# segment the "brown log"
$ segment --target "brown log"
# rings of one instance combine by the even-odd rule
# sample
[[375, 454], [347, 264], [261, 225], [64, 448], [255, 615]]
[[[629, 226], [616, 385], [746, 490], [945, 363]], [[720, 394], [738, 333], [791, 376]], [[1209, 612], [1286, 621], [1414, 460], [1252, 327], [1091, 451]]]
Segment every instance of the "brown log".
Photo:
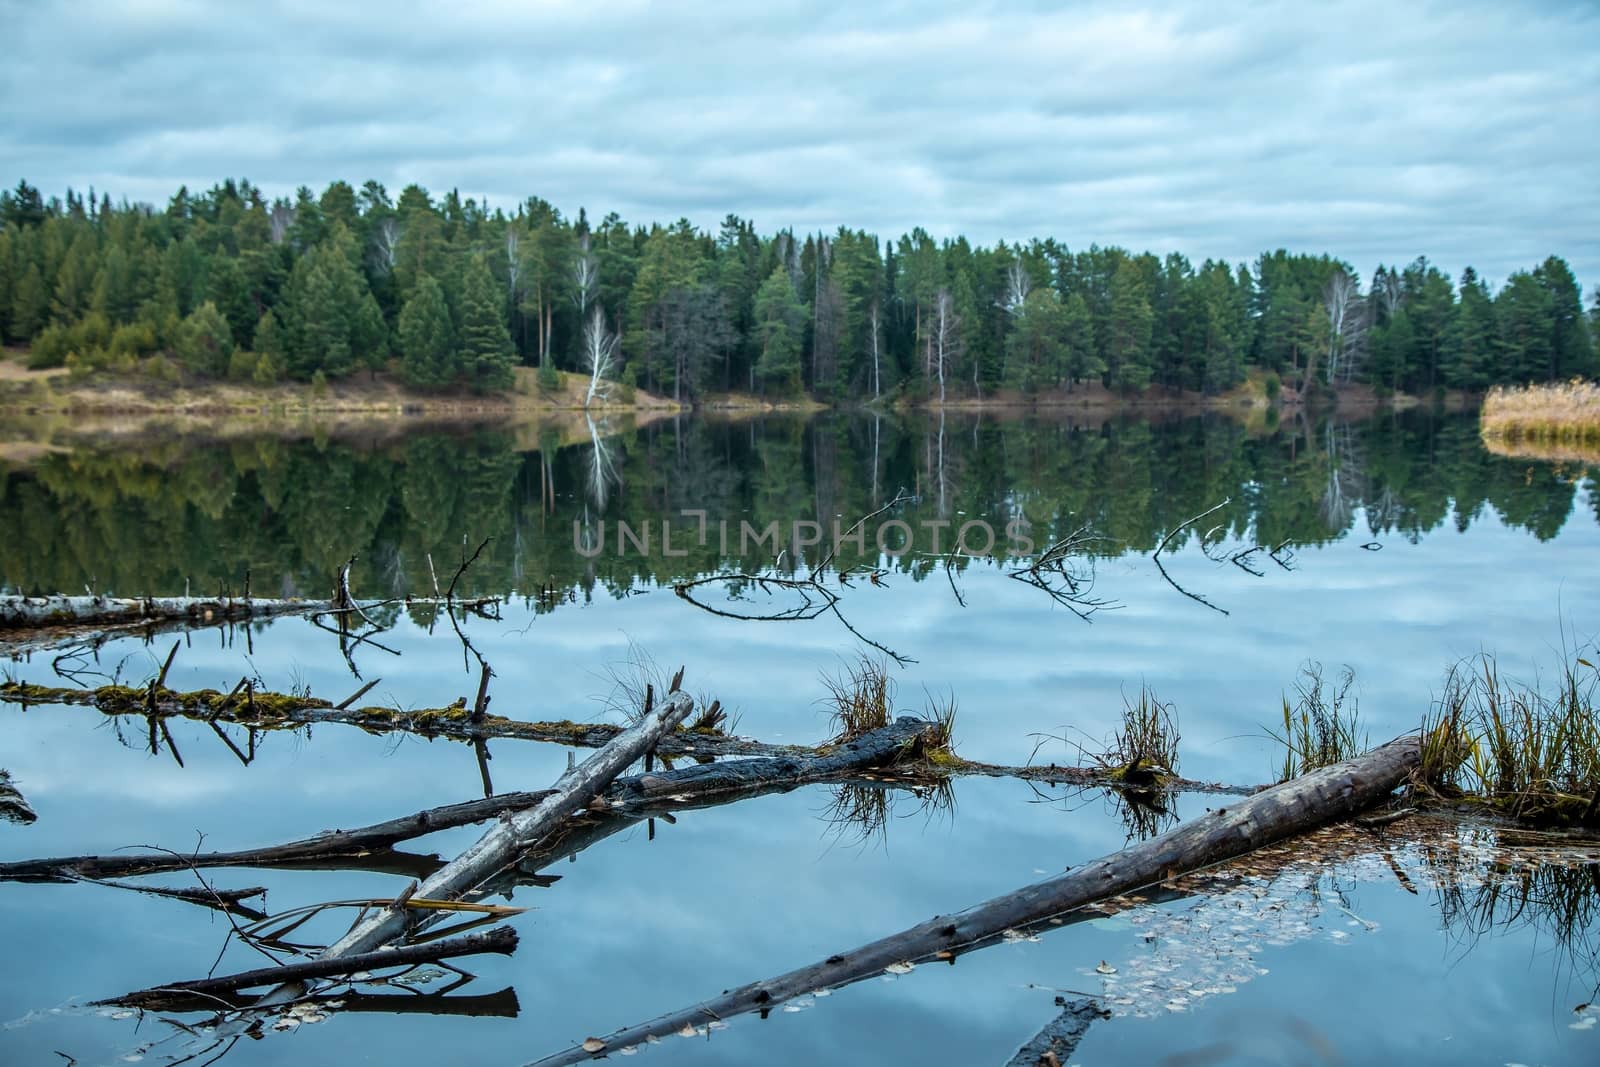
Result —
[[884, 973], [887, 967], [953, 957], [996, 942], [1012, 930], [1025, 932], [1089, 904], [1166, 881], [1352, 815], [1388, 796], [1403, 782], [1420, 759], [1420, 739], [1406, 736], [1350, 761], [1312, 772], [1203, 815], [1165, 834], [951, 916], [939, 916], [886, 938], [770, 979], [749, 984], [693, 1006], [607, 1036], [593, 1053], [579, 1046], [537, 1061], [539, 1065], [573, 1064], [689, 1028], [751, 1012], [765, 1013], [787, 1000], [820, 989], [831, 989]]

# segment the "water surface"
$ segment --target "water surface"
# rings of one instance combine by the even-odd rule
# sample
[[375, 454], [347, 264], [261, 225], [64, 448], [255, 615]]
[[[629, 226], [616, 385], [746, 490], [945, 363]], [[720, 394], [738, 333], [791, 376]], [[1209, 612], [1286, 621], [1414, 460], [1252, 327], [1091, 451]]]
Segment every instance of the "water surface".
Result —
[[[1450, 661], [1487, 649], [1507, 673], [1531, 678], [1597, 630], [1600, 493], [1583, 470], [1486, 454], [1470, 418], [1417, 414], [1343, 423], [1289, 419], [1271, 427], [1218, 418], [1087, 421], [833, 414], [815, 419], [672, 419], [621, 432], [602, 423], [565, 436], [482, 428], [362, 437], [105, 440], [0, 469], [0, 584], [10, 591], [204, 592], [324, 596], [345, 561], [361, 596], [427, 594], [487, 539], [460, 587], [509, 598], [497, 620], [468, 618], [463, 629], [493, 668], [493, 711], [527, 719], [612, 719], [613, 674], [642, 652], [739, 714], [738, 733], [776, 741], [817, 741], [828, 731], [819, 675], [862, 653], [888, 662], [904, 711], [954, 698], [961, 754], [997, 762], [1072, 761], [1112, 732], [1124, 699], [1146, 684], [1177, 710], [1185, 775], [1250, 784], [1273, 778], [1279, 757], [1264, 734], [1307, 660], [1353, 669], [1365, 728], [1375, 743], [1414, 728]], [[1089, 1030], [1083, 1063], [1371, 1061], [1581, 1063], [1600, 1055], [1590, 1013], [1573, 1011], [1594, 998], [1592, 907], [1532, 924], [1529, 910], [1461, 907], [1494, 878], [1433, 878], [1425, 844], [1398, 842], [1387, 864], [1367, 854], [1147, 908], [838, 991], [795, 1011], [639, 1051], [662, 1062], [1002, 1063], [1055, 1014], [1054, 996], [1128, 997], [1094, 967], [1151, 984]], [[521, 1062], [1006, 891], [1123, 846], [1128, 832], [1114, 802], [1006, 780], [957, 780], [953, 807], [901, 794], [881, 829], [837, 824], [832, 789], [800, 789], [625, 832], [550, 871], [560, 882], [516, 889], [518, 955], [468, 962], [477, 979], [457, 992], [497, 1016], [346, 1013], [233, 1047], [226, 1062]], [[0, 758], [41, 818], [30, 827], [0, 826], [4, 859], [144, 846], [234, 848], [365, 823], [482, 794], [480, 768], [470, 747], [331, 727], [266, 737], [247, 768], [202, 724], [172, 724], [183, 762], [148, 751], [144, 726], [81, 709], [7, 707]], [[81, 1009], [85, 1000], [206, 973], [229, 928], [195, 906], [105, 887], [0, 884], [0, 927], [14, 963], [0, 975], [0, 1047], [14, 1063], [174, 1059], [192, 1050], [171, 1026]], [[241, 675], [338, 699], [380, 677], [363, 702], [436, 707], [476, 692], [478, 666], [435, 610], [389, 607], [379, 640], [342, 655], [337, 637], [303, 619], [185, 637], [167, 684], [229, 688]], [[15, 676], [53, 684], [148, 679], [174, 637], [11, 663]], [[270, 910], [398, 891], [392, 874], [208, 871], [220, 887], [268, 886]], [[828, 560], [836, 611], [812, 612], [793, 590], [736, 581], [672, 588], [715, 573], [805, 577], [839, 530], [899, 499]], [[497, 741], [490, 766], [496, 788], [539, 788], [567, 765], [559, 748]], [[1076, 537], [1069, 573], [1035, 584], [1017, 576], [1048, 545]], [[476, 835], [467, 828], [407, 846], [450, 856]], [[965, 524], [973, 551], [995, 530], [993, 556], [951, 552]], [[263, 962], [231, 943], [217, 972]], [[1482, 869], [1492, 848], [1474, 838], [1464, 867]], [[1567, 889], [1579, 890], [1598, 868], [1578, 862]], [[1181, 796], [1180, 817], [1215, 801]]]

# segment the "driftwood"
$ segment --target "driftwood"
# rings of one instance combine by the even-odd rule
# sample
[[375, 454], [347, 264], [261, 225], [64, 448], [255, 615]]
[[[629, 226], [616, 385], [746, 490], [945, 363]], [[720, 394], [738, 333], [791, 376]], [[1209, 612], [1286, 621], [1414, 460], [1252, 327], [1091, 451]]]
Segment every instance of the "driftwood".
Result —
[[766, 1012], [791, 998], [820, 989], [831, 989], [917, 962], [949, 959], [1035, 927], [1094, 902], [1167, 881], [1339, 819], [1347, 818], [1393, 793], [1420, 760], [1420, 740], [1406, 736], [1358, 758], [1315, 771], [1209, 813], [1163, 835], [954, 915], [936, 917], [899, 933], [771, 979], [746, 985], [704, 1002], [537, 1061], [541, 1065], [570, 1064], [687, 1029], [750, 1012]]
[[37, 816], [14, 785], [8, 772], [0, 768], [0, 820], [18, 823], [29, 824], [37, 820]]
[[223, 621], [245, 621], [306, 612], [339, 610], [336, 600], [282, 599], [239, 597], [161, 597], [131, 598], [100, 596], [29, 596], [0, 595], [0, 631], [113, 626], [175, 620], [204, 624]]
[[1058, 996], [1055, 1001], [1061, 1012], [1010, 1059], [1005, 1067], [1064, 1067], [1075, 1052], [1093, 1022], [1108, 1015], [1090, 998], [1081, 998], [1068, 1001]]
[[[302, 998], [298, 1003], [320, 1007], [330, 1013], [382, 1013], [514, 1018], [520, 1014], [520, 1005], [514, 988], [507, 987], [494, 993], [484, 994], [420, 993], [374, 994], [345, 991]], [[245, 1011], [255, 1006], [261, 998], [258, 994], [167, 992], [153, 988], [139, 1006], [145, 1010], [166, 1013]]]
[[318, 958], [224, 976], [189, 981], [133, 992], [117, 998], [96, 1002], [100, 1005], [148, 1006], [149, 1002], [176, 994], [219, 994], [295, 980], [341, 976], [360, 971], [431, 962], [447, 958], [488, 953], [510, 955], [517, 947], [518, 935], [511, 927], [500, 927], [490, 931], [370, 952], [347, 954], [337, 958]]
[[414, 814], [350, 830], [338, 830], [274, 846], [233, 851], [128, 853], [47, 858], [0, 863], [0, 880], [51, 882], [121, 877], [201, 868], [300, 866], [374, 855], [401, 841], [477, 822], [534, 804], [552, 794], [550, 790], [534, 792], [518, 792], [429, 809]]
[[[476, 842], [416, 888], [415, 895], [432, 900], [459, 900], [515, 861], [517, 855], [598, 797], [627, 767], [653, 748], [661, 736], [686, 718], [693, 708], [693, 699], [679, 689], [607, 746], [565, 773], [555, 783], [550, 794], [529, 807], [502, 814], [499, 821]], [[323, 953], [321, 958], [333, 959], [374, 950], [407, 934], [415, 917], [403, 907], [389, 907], [361, 921]]]
[[407, 597], [398, 599], [367, 601], [324, 599], [231, 597], [163, 597], [123, 598], [93, 595], [32, 597], [0, 594], [0, 653], [19, 655], [58, 648], [98, 644], [113, 638], [267, 620], [290, 615], [340, 614], [366, 619], [368, 611], [392, 604], [449, 606], [481, 614], [500, 601], [496, 598]]
[[[380, 707], [351, 707], [312, 697], [268, 692], [225, 693], [212, 689], [178, 692], [111, 685], [88, 689], [0, 683], [0, 701], [31, 705], [89, 706], [107, 715], [135, 715], [148, 718], [180, 717], [211, 724], [226, 723], [254, 729], [281, 729], [333, 723], [355, 726], [376, 733], [397, 732], [464, 742], [511, 739], [597, 749], [613, 741], [625, 728], [611, 724], [521, 720], [475, 713], [464, 701], [450, 707], [403, 710]], [[962, 775], [1009, 777], [1049, 783], [1166, 793], [1187, 792], [1246, 795], [1260, 788], [1163, 776], [1155, 780], [1131, 780], [1113, 767], [1041, 765], [1007, 766], [948, 757], [900, 768], [900, 774], [926, 780]], [[660, 754], [706, 760], [733, 756], [814, 757], [826, 752], [828, 747], [769, 743], [712, 731], [680, 727], [663, 736], [656, 748]]]
[[[46, 882], [100, 879], [203, 868], [304, 866], [331, 863], [339, 859], [378, 856], [395, 843], [527, 808], [554, 795], [553, 790], [505, 794], [426, 810], [363, 827], [334, 831], [286, 843], [254, 849], [189, 853], [163, 852], [53, 857], [0, 863], [0, 880]], [[930, 723], [905, 717], [895, 723], [814, 755], [761, 758], [695, 766], [617, 779], [582, 815], [611, 817], [613, 831], [652, 814], [705, 806], [707, 802], [795, 788], [808, 783], [840, 779], [867, 769], [887, 766], [898, 757], [916, 754], [916, 745], [936, 728]], [[558, 827], [546, 836], [562, 836], [564, 828]]]

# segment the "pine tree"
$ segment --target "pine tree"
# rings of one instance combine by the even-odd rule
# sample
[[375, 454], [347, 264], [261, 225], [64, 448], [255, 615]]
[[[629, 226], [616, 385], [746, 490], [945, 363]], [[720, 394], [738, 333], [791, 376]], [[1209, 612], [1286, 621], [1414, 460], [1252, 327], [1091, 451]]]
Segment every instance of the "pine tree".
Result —
[[1141, 272], [1132, 260], [1123, 258], [1111, 280], [1109, 317], [1107, 331], [1106, 358], [1112, 387], [1127, 391], [1138, 391], [1149, 385], [1153, 370], [1150, 359], [1150, 345], [1153, 315]]
[[460, 359], [466, 380], [474, 391], [482, 393], [508, 390], [513, 383], [515, 356], [505, 319], [503, 294], [481, 256], [474, 256], [468, 265], [463, 282], [460, 315]]
[[1450, 387], [1477, 390], [1485, 388], [1494, 381], [1497, 329], [1493, 304], [1487, 286], [1470, 266], [1462, 272], [1459, 303], [1454, 332], [1449, 344], [1451, 356], [1445, 367], [1445, 381]]
[[1558, 256], [1550, 256], [1533, 273], [1550, 296], [1550, 364], [1549, 377], [1553, 380], [1563, 380], [1577, 376], [1588, 376], [1596, 373], [1594, 348], [1583, 313], [1581, 292], [1566, 262]]
[[1519, 271], [1512, 275], [1495, 299], [1494, 310], [1499, 327], [1500, 345], [1499, 371], [1496, 376], [1499, 381], [1522, 383], [1549, 380], [1554, 363], [1553, 338], [1554, 307], [1550, 291], [1529, 272]]
[[422, 388], [437, 388], [448, 384], [457, 377], [456, 344], [447, 304], [441, 287], [430, 277], [424, 275], [417, 282], [411, 299], [407, 301], [400, 315], [397, 328], [401, 357], [401, 373], [409, 384]]
[[1106, 373], [1106, 365], [1095, 343], [1092, 314], [1082, 294], [1075, 292], [1066, 298], [1063, 308], [1064, 371], [1070, 385], [1085, 380], [1098, 380]]
[[232, 328], [213, 303], [207, 300], [184, 319], [179, 329], [175, 354], [184, 365], [194, 372], [213, 377], [221, 377], [226, 373], [234, 348]]
[[754, 318], [758, 348], [756, 375], [765, 387], [781, 395], [796, 395], [801, 390], [801, 345], [805, 310], [795, 291], [787, 269], [781, 265], [774, 268], [758, 291], [755, 300]]
[[11, 303], [11, 329], [13, 338], [25, 341], [32, 338], [48, 321], [49, 299], [38, 263], [29, 263], [16, 286]]

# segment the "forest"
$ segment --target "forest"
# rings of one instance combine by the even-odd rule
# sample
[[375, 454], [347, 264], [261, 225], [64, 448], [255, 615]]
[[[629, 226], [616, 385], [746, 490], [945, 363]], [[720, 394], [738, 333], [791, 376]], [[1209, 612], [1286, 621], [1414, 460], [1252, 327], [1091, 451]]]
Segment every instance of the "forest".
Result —
[[955, 400], [1067, 390], [1091, 382], [1124, 393], [1155, 386], [1220, 395], [1258, 368], [1270, 397], [1286, 386], [1309, 394], [1361, 382], [1383, 393], [1423, 394], [1596, 375], [1600, 288], [1586, 313], [1578, 280], [1558, 255], [1510, 276], [1495, 290], [1469, 266], [1456, 281], [1422, 256], [1405, 266], [1378, 266], [1365, 286], [1355, 267], [1330, 255], [1270, 251], [1247, 265], [1091, 245], [1074, 252], [1051, 238], [984, 247], [915, 230], [892, 241], [845, 227], [832, 234], [758, 233], [752, 222], [730, 214], [713, 235], [689, 223], [632, 225], [612, 213], [594, 224], [582, 209], [574, 219], [535, 196], [508, 213], [452, 191], [439, 199], [411, 184], [395, 199], [376, 181], [271, 199], [250, 182], [228, 180], [197, 196], [181, 187], [163, 208], [74, 192], [50, 199], [25, 181], [0, 196], [0, 339], [27, 349], [30, 366], [137, 373], [161, 380], [330, 381], [391, 367], [417, 389], [510, 390], [516, 366], [536, 366], [540, 385], [555, 387], [559, 369], [685, 401], [736, 390], [770, 398]]

